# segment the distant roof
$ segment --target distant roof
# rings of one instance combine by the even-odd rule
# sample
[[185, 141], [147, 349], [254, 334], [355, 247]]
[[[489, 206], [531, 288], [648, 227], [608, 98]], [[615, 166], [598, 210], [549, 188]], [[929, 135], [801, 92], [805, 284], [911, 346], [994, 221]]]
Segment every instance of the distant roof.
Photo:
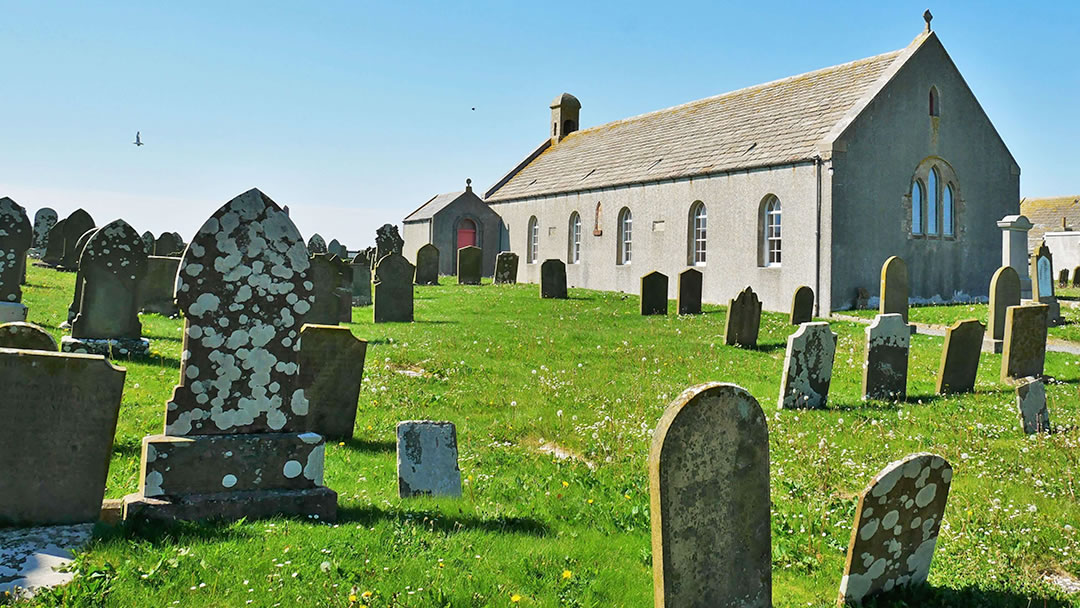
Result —
[[848, 117], [849, 112], [862, 107], [859, 102], [877, 91], [875, 84], [893, 74], [889, 67], [934, 35], [920, 34], [907, 48], [799, 75], [570, 133], [561, 141], [545, 148], [543, 144], [532, 157], [489, 190], [485, 198], [489, 202], [707, 174], [717, 172], [809, 160], [819, 153], [819, 143]]
[[1062, 224], [1064, 218], [1067, 230], [1080, 230], [1080, 195], [1071, 196], [1025, 199], [1020, 202], [1020, 212], [1030, 220], [1034, 226], [1028, 233], [1029, 249], [1041, 240], [1046, 232], [1063, 231]]
[[406, 217], [403, 222], [419, 221], [429, 219], [448, 205], [467, 192], [463, 190], [455, 192], [447, 193], [436, 195]]

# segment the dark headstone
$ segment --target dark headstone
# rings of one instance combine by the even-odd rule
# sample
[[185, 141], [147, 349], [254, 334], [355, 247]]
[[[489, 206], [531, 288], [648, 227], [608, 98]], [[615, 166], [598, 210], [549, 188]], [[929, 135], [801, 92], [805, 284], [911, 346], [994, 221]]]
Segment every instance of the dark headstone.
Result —
[[46, 247], [49, 233], [58, 220], [58, 216], [55, 210], [48, 208], [41, 208], [35, 213], [33, 227], [33, 236], [32, 247], [36, 249], [42, 249]]
[[1059, 271], [1058, 287], [1064, 288], [1069, 286], [1069, 270], [1066, 268], [1064, 268]]
[[52, 352], [57, 352], [59, 348], [54, 337], [39, 326], [25, 322], [11, 322], [0, 324], [0, 348], [7, 348], [27, 350], [36, 350]]
[[[78, 314], [81, 305], [85, 274], [76, 268], [75, 287], [73, 291], [73, 298], [68, 310], [67, 320], [68, 322], [68, 328]], [[78, 259], [81, 260], [82, 253], [84, 252], [86, 244], [93, 235], [97, 232], [98, 228], [94, 228], [81, 235], [76, 243], [75, 248], [78, 253]]]
[[985, 326], [977, 320], [971, 319], [958, 321], [946, 330], [944, 345], [937, 381], [936, 392], [942, 394], [973, 392], [974, 388], [985, 330]]
[[666, 315], [668, 306], [668, 277], [660, 272], [654, 271], [640, 278], [640, 315]]
[[494, 276], [494, 284], [516, 284], [519, 258], [518, 254], [511, 252], [505, 251], [499, 253], [496, 257], [496, 262]]
[[[25, 316], [25, 307], [21, 304], [22, 296], [21, 284], [25, 266], [27, 252], [33, 241], [33, 233], [31, 225], [24, 208], [8, 197], [0, 198], [0, 306], [18, 306], [21, 311], [20, 318], [10, 320], [22, 320]], [[7, 321], [4, 312], [0, 311], [0, 322]]]
[[178, 312], [175, 301], [175, 285], [181, 258], [175, 257], [147, 256], [147, 270], [139, 286], [139, 312], [146, 312], [155, 313], [170, 317], [175, 316]]
[[472, 246], [468, 246], [459, 249], [457, 253], [458, 257], [457, 261], [458, 279], [458, 284], [473, 285], [479, 285], [481, 282], [482, 268], [482, 250], [478, 247]]
[[435, 245], [428, 243], [418, 249], [416, 256], [416, 262], [415, 283], [418, 285], [438, 285], [439, 257], [439, 250]]
[[1072, 287], [1080, 287], [1080, 266], [1073, 269], [1072, 280]]
[[566, 271], [564, 262], [557, 259], [548, 259], [543, 262], [541, 266], [541, 277], [540, 292], [541, 298], [547, 298], [564, 299], [568, 298]]
[[1047, 315], [1049, 307], [1044, 304], [1033, 304], [1023, 306], [1012, 306], [1007, 309], [1001, 375], [1002, 383], [1029, 377], [1041, 377], [1044, 370], [1047, 334]]
[[701, 272], [695, 269], [691, 268], [679, 274], [679, 279], [677, 302], [677, 309], [679, 315], [700, 314], [702, 311], [702, 298], [703, 276]]
[[734, 299], [730, 300], [725, 325], [724, 338], [727, 345], [738, 345], [748, 348], [755, 348], [760, 327], [760, 321], [762, 305], [751, 287], [747, 287]]
[[352, 439], [365, 359], [367, 342], [354, 337], [349, 329], [335, 326], [305, 324], [301, 331], [299, 383], [304, 390], [309, 403], [307, 421], [309, 430], [330, 439], [342, 441]]
[[317, 233], [314, 233], [307, 242], [307, 247], [310, 254], [323, 254], [328, 253], [328, 247], [323, 237]]
[[177, 237], [174, 233], [164, 232], [155, 242], [154, 251], [154, 255], [161, 257], [174, 257], [182, 255], [183, 251], [183, 245], [182, 240]]
[[412, 322], [414, 307], [413, 281], [415, 269], [401, 254], [391, 254], [383, 257], [378, 263], [374, 273], [373, 289], [374, 293], [374, 322]]
[[404, 241], [400, 235], [396, 225], [389, 224], [385, 224], [376, 230], [376, 247], [375, 264], [387, 255], [393, 254], [402, 255]]
[[86, 211], [78, 209], [66, 218], [64, 225], [64, 253], [59, 266], [65, 269], [73, 270], [77, 269], [80, 253], [76, 247], [79, 238], [89, 230], [95, 227], [94, 221]]
[[372, 293], [371, 288], [372, 274], [370, 261], [365, 252], [360, 252], [353, 259], [350, 265], [351, 267], [353, 305], [358, 306], [369, 306], [372, 302]]
[[904, 401], [906, 397], [909, 346], [911, 333], [908, 326], [899, 314], [878, 315], [872, 324], [865, 330], [867, 339], [866, 358], [863, 369], [863, 384], [862, 391], [863, 399], [875, 399], [897, 401]]
[[62, 219], [57, 222], [49, 232], [46, 244], [46, 250], [42, 257], [42, 263], [51, 266], [55, 266], [59, 264], [63, 257], [64, 247], [64, 236], [66, 221]]
[[144, 249], [147, 256], [153, 256], [156, 244], [156, 239], [151, 231], [145, 231], [141, 236], [144, 243]]
[[348, 277], [344, 276], [345, 269], [337, 256], [330, 254], [314, 254], [311, 258], [308, 276], [313, 284], [314, 302], [310, 310], [305, 317], [305, 322], [320, 325], [335, 325], [343, 318], [339, 289], [348, 289], [351, 310], [351, 271]]
[[1016, 389], [1016, 401], [1023, 429], [1026, 434], [1047, 433], [1051, 431], [1044, 383], [1040, 379], [1029, 378], [1019, 384]]
[[814, 301], [814, 290], [808, 286], [799, 286], [793, 294], [790, 313], [790, 324], [795, 325], [811, 321], [813, 317]]

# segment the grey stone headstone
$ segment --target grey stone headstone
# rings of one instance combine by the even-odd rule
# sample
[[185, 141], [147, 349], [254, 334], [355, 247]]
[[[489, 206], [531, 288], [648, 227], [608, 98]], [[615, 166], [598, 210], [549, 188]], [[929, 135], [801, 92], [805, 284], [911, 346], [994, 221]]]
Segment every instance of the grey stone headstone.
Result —
[[936, 392], [942, 394], [973, 392], [976, 379], [985, 327], [978, 320], [971, 319], [955, 322], [946, 332], [943, 351], [937, 379]]
[[154, 255], [161, 257], [173, 257], [182, 255], [183, 251], [183, 245], [182, 240], [177, 237], [174, 233], [164, 232], [155, 242], [154, 251]]
[[1011, 306], [1007, 309], [1001, 375], [1001, 382], [1007, 382], [1027, 377], [1042, 377], [1044, 369], [1047, 333], [1047, 304], [1033, 304], [1021, 306]]
[[760, 326], [760, 321], [762, 306], [760, 301], [751, 287], [747, 287], [734, 299], [730, 300], [725, 323], [724, 339], [726, 345], [737, 345], [747, 348], [756, 348]]
[[374, 259], [376, 263], [387, 255], [393, 254], [402, 255], [403, 251], [404, 241], [400, 235], [397, 226], [392, 224], [385, 224], [376, 230], [376, 253]]
[[679, 315], [701, 314], [702, 310], [702, 296], [703, 276], [701, 272], [695, 269], [691, 268], [680, 273], [678, 279], [677, 311]]
[[668, 309], [668, 277], [660, 272], [654, 271], [647, 274], [640, 279], [640, 315], [667, 315]]
[[348, 328], [333, 326], [305, 324], [301, 331], [299, 382], [309, 403], [307, 421], [309, 430], [334, 440], [344, 441], [352, 439], [367, 347], [367, 341], [356, 339]]
[[175, 316], [178, 312], [175, 301], [175, 285], [181, 258], [175, 257], [147, 256], [147, 268], [138, 290], [139, 312], [146, 312], [155, 313], [170, 317]]
[[77, 316], [72, 322], [72, 338], [111, 339], [132, 338], [137, 339], [141, 337], [141, 324], [138, 317], [137, 288], [146, 271], [147, 259], [141, 237], [132, 227], [122, 220], [115, 220], [95, 232], [87, 242], [81, 257], [79, 274], [83, 277], [82, 298]]
[[688, 388], [667, 407], [655, 430], [648, 459], [651, 505], [651, 523], [654, 605], [658, 608], [710, 608], [715, 606], [755, 608], [771, 608], [771, 544], [768, 428], [765, 416], [756, 400], [744, 389], [733, 384], [711, 383]]
[[900, 314], [877, 315], [873, 323], [865, 329], [867, 341], [866, 354], [863, 371], [863, 399], [875, 399], [897, 401], [905, 401], [906, 391], [910, 337], [910, 330]]
[[78, 265], [80, 252], [76, 249], [76, 245], [80, 237], [88, 231], [95, 227], [95, 222], [87, 212], [82, 209], [78, 209], [67, 217], [64, 223], [64, 247], [63, 256], [59, 264], [60, 268], [75, 270]]
[[1040, 379], [1028, 378], [1016, 387], [1016, 401], [1023, 429], [1026, 434], [1047, 433], [1051, 430], [1047, 406], [1047, 402], [1044, 383]]
[[796, 326], [811, 321], [813, 317], [814, 299], [814, 290], [808, 286], [799, 286], [793, 294], [790, 315], [790, 323]]
[[317, 233], [311, 236], [307, 243], [307, 247], [310, 254], [321, 254], [328, 253], [328, 247], [323, 237]]
[[59, 264], [63, 257], [66, 220], [60, 219], [49, 232], [46, 244], [46, 250], [42, 257], [42, 262], [51, 266], [55, 266]]
[[1004, 340], [1005, 319], [1007, 307], [1020, 305], [1021, 295], [1021, 287], [1019, 275], [1011, 266], [1002, 266], [993, 275], [990, 286], [989, 321], [992, 332], [992, 340], [999, 341]]
[[902, 315], [904, 322], [908, 323], [909, 286], [907, 265], [899, 256], [892, 256], [886, 260], [882, 267], [880, 285], [880, 314], [898, 313]]
[[[320, 325], [337, 325], [343, 316], [341, 300], [338, 295], [338, 290], [348, 286], [351, 301], [351, 269], [346, 269], [335, 254], [313, 254], [311, 258], [308, 276], [313, 285], [314, 303], [305, 318], [305, 322]], [[343, 276], [346, 270], [350, 271], [349, 277]]]
[[865, 598], [895, 589], [922, 585], [927, 581], [936, 542], [945, 510], [952, 477], [952, 469], [945, 459], [932, 454], [918, 453], [887, 465], [859, 496], [851, 538], [839, 594], [839, 603], [860, 605]]
[[31, 225], [24, 208], [8, 197], [0, 198], [0, 304], [20, 304], [22, 299], [21, 282], [25, 268], [26, 254], [33, 241], [33, 233]]
[[342, 258], [347, 257], [347, 252], [342, 254], [342, 250], [345, 249], [337, 239], [332, 239], [327, 245], [327, 254], [335, 255]]
[[482, 249], [474, 246], [468, 246], [458, 249], [457, 256], [458, 283], [466, 285], [479, 285], [481, 282], [482, 268]]
[[1069, 286], [1069, 270], [1066, 268], [1059, 270], [1058, 287], [1064, 288]]
[[397, 427], [397, 465], [399, 498], [419, 496], [440, 496], [457, 497], [461, 495], [461, 477], [458, 461], [456, 430], [453, 423], [418, 420], [398, 422]]
[[797, 331], [788, 338], [787, 349], [779, 398], [779, 407], [783, 409], [802, 408], [823, 408], [827, 402], [837, 337], [831, 330], [828, 322], [811, 322], [802, 324]]
[[369, 306], [372, 302], [372, 296], [371, 287], [372, 275], [370, 261], [362, 251], [354, 257], [350, 265], [351, 269], [353, 306]]
[[35, 213], [33, 227], [33, 238], [32, 247], [36, 249], [41, 249], [46, 247], [49, 233], [58, 220], [58, 216], [55, 210], [46, 207], [40, 209]]
[[419, 285], [437, 285], [439, 272], [439, 250], [435, 245], [428, 243], [418, 249], [416, 256], [415, 284]]
[[517, 276], [519, 256], [512, 252], [500, 252], [496, 257], [496, 263], [494, 275], [494, 284], [516, 284], [517, 280]]
[[415, 269], [401, 254], [390, 254], [379, 260], [375, 269], [373, 285], [374, 293], [374, 322], [412, 322], [414, 318], [414, 304], [413, 281]]
[[151, 231], [146, 231], [141, 235], [144, 243], [144, 248], [147, 255], [150, 256], [154, 255], [154, 252], [156, 244], [156, 239]]
[[541, 298], [568, 299], [566, 270], [564, 261], [556, 259], [546, 259], [541, 266], [541, 275], [540, 294]]
[[[78, 314], [82, 299], [82, 295], [84, 284], [85, 273], [76, 268], [75, 287], [73, 291], [73, 298], [68, 310], [68, 324], [73, 321]], [[85, 249], [86, 244], [93, 235], [97, 232], [98, 228], [92, 228], [79, 237], [76, 243], [75, 248], [78, 254], [77, 259], [81, 261], [81, 257]]]
[[0, 348], [6, 348], [28, 350], [37, 350], [51, 352], [57, 352], [59, 348], [54, 338], [48, 332], [36, 325], [25, 322], [12, 322], [0, 324]]

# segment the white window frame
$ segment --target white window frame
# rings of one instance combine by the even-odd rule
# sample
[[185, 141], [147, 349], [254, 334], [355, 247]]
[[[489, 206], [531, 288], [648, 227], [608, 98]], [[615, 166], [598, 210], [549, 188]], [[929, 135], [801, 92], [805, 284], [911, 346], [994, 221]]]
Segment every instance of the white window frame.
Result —
[[692, 253], [692, 264], [695, 266], [705, 266], [707, 259], [707, 210], [705, 204], [699, 201], [695, 204], [691, 215], [692, 223], [691, 239]]
[[632, 224], [633, 222], [632, 213], [629, 209], [624, 207], [620, 212], [618, 218], [618, 229], [617, 260], [619, 265], [627, 265], [631, 263], [632, 257]]
[[782, 205], [778, 197], [771, 196], [764, 206], [763, 211], [763, 259], [765, 267], [780, 267], [782, 260]]
[[573, 264], [580, 263], [581, 255], [581, 218], [579, 212], [575, 211], [571, 214], [569, 222], [569, 236], [568, 259], [568, 263]]
[[539, 233], [538, 219], [534, 216], [530, 218], [528, 226], [527, 258], [527, 263], [534, 264], [537, 262], [538, 255]]

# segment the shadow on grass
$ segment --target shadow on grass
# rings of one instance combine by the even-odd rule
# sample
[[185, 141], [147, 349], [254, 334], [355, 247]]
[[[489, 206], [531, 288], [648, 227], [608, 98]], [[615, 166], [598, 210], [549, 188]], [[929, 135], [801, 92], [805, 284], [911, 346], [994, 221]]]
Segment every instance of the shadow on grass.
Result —
[[132, 457], [135, 456], [141, 456], [142, 446], [142, 437], [134, 435], [125, 435], [123, 436], [117, 435], [113, 442], [112, 452], [116, 455]]
[[217, 520], [209, 520], [200, 522], [166, 521], [136, 518], [116, 526], [98, 525], [95, 529], [96, 541], [103, 542], [116, 539], [137, 539], [156, 544], [174, 544], [181, 545], [190, 540], [211, 542], [232, 541], [252, 538], [257, 533], [243, 522], [232, 522]]
[[865, 599], [862, 604], [863, 608], [908, 608], [914, 606], [922, 608], [954, 608], [960, 606], [975, 606], [991, 608], [1001, 607], [1060, 608], [1071, 606], [1071, 603], [1041, 595], [1026, 595], [1012, 592], [969, 587], [954, 589], [924, 585], [920, 587], [895, 591]]
[[423, 522], [424, 526], [432, 530], [449, 533], [464, 531], [481, 531], [499, 533], [520, 534], [539, 537], [547, 536], [552, 532], [547, 525], [536, 519], [521, 517], [499, 517], [488, 519], [463, 515], [455, 517], [438, 511], [387, 511], [374, 506], [362, 507], [338, 507], [338, 523], [354, 523], [366, 526], [382, 521], [395, 521], [401, 523], [412, 523]]
[[396, 452], [396, 443], [393, 441], [374, 441], [359, 439], [353, 437], [346, 442], [346, 447], [351, 449], [365, 452], [380, 453], [392, 453]]

